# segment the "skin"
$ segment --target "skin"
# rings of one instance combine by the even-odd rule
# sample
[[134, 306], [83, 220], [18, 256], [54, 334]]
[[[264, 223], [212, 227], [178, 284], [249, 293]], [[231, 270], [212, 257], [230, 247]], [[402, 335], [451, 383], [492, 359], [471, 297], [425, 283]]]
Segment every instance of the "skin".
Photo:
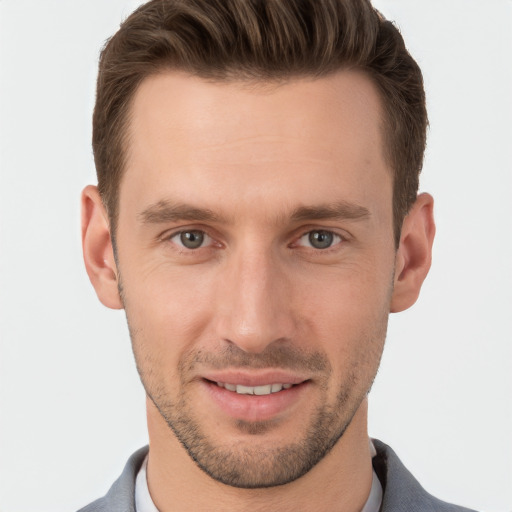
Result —
[[[399, 249], [394, 246], [392, 211], [392, 173], [384, 156], [379, 93], [362, 73], [345, 71], [317, 80], [294, 80], [278, 86], [268, 84], [212, 83], [174, 71], [147, 78], [137, 91], [132, 105], [127, 164], [120, 187], [116, 261], [112, 249], [108, 218], [96, 188], [89, 185], [83, 192], [83, 236], [85, 265], [100, 300], [110, 308], [125, 308], [138, 369], [146, 390], [150, 449], [147, 484], [158, 510], [360, 510], [368, 497], [372, 474], [367, 426], [367, 394], [375, 377], [384, 345], [388, 313], [405, 309], [414, 303], [430, 265], [434, 229], [432, 197], [422, 193], [404, 221]], [[241, 396], [216, 386], [216, 381], [254, 385], [291, 381], [297, 386], [268, 397]], [[183, 231], [204, 239], [196, 249], [183, 247]], [[327, 239], [327, 248], [316, 247], [310, 233]]]

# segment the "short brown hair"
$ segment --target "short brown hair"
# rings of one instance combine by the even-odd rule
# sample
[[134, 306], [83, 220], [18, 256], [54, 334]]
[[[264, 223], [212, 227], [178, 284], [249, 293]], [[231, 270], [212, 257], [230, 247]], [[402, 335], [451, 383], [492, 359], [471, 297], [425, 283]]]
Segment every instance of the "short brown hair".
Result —
[[116, 34], [105, 44], [100, 57], [96, 102], [93, 119], [93, 147], [100, 193], [108, 212], [113, 233], [117, 222], [119, 184], [123, 173], [130, 103], [137, 88], [144, 79], [165, 69], [185, 71], [202, 78], [219, 81], [239, 80], [278, 81], [306, 77], [318, 78], [343, 69], [352, 68], [365, 72], [379, 90], [384, 108], [383, 130], [387, 160], [393, 171], [393, 209], [395, 240], [398, 246], [403, 219], [416, 199], [426, 140], [427, 117], [422, 75], [418, 66], [406, 49], [402, 38], [396, 27], [373, 8], [369, 0], [152, 0], [138, 8], [124, 21]]

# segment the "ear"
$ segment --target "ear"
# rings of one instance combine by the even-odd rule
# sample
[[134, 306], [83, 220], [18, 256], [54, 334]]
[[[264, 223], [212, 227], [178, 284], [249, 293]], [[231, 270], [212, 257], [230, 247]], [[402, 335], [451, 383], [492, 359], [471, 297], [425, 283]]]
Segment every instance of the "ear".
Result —
[[83, 190], [81, 198], [82, 216], [82, 237], [83, 255], [87, 273], [99, 299], [106, 306], [113, 309], [122, 309], [123, 305], [118, 290], [118, 274], [111, 240], [108, 216], [96, 186], [89, 185]]
[[435, 232], [435, 226], [433, 214], [433, 198], [428, 194], [420, 194], [404, 220], [401, 232], [400, 244], [396, 254], [396, 260], [394, 286], [391, 302], [390, 312], [400, 312], [412, 306], [417, 300], [423, 282], [427, 275], [431, 265], [432, 248]]

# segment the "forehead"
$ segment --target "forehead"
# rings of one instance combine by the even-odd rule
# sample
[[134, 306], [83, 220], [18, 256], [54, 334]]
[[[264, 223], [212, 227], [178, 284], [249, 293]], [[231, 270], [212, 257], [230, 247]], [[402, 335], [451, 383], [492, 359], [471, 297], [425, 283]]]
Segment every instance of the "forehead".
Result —
[[358, 71], [345, 71], [317, 79], [297, 79], [281, 83], [228, 81], [224, 82], [209, 82], [182, 72], [166, 72], [146, 78], [139, 87], [133, 99], [130, 115], [130, 135], [146, 145], [151, 141], [141, 139], [146, 133], [159, 131], [161, 137], [154, 139], [155, 133], [151, 133], [151, 139], [158, 142], [167, 136], [179, 137], [181, 141], [189, 138], [210, 146], [240, 140], [246, 135], [265, 136], [295, 135], [299, 138], [313, 136], [316, 143], [330, 143], [334, 138], [341, 144], [340, 135], [346, 137], [350, 131], [353, 141], [359, 138], [362, 144], [368, 142], [368, 138], [380, 146], [381, 104], [374, 85], [366, 75]]
[[181, 200], [190, 201], [202, 193], [202, 201], [212, 201], [221, 192], [227, 202], [230, 191], [236, 191], [232, 199], [243, 199], [248, 206], [253, 201], [259, 205], [278, 197], [284, 202], [311, 202], [344, 200], [343, 195], [359, 195], [358, 200], [364, 200], [373, 186], [377, 195], [391, 194], [390, 173], [385, 162], [381, 129], [382, 111], [379, 96], [372, 82], [361, 72], [343, 71], [324, 78], [292, 80], [277, 85], [240, 82], [209, 82], [180, 72], [166, 72], [145, 79], [134, 96], [129, 117], [127, 164], [121, 186], [120, 200], [122, 209], [123, 189], [131, 188], [137, 191], [137, 199], [153, 203], [179, 192]]

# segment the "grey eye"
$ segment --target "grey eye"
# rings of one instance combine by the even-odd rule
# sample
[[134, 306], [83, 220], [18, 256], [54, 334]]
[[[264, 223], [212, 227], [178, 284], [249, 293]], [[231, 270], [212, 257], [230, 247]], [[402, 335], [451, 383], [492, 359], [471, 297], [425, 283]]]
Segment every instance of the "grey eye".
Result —
[[334, 238], [334, 233], [327, 231], [313, 231], [308, 234], [309, 242], [312, 247], [319, 249], [324, 249], [328, 248], [333, 244]]
[[327, 230], [317, 230], [313, 230], [302, 235], [297, 244], [305, 247], [309, 247], [318, 250], [327, 249], [335, 245], [339, 244], [344, 240], [341, 236], [331, 231]]
[[201, 231], [197, 230], [193, 230], [191, 231], [184, 231], [179, 234], [179, 240], [180, 244], [189, 249], [196, 249], [202, 246], [204, 242], [205, 238], [205, 233]]

